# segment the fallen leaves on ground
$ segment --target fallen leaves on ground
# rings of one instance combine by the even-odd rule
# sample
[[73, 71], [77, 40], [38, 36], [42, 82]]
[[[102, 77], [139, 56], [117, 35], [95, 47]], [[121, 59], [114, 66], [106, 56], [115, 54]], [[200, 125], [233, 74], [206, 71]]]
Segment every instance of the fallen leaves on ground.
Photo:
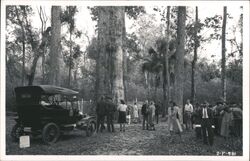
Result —
[[43, 144], [41, 138], [31, 138], [31, 147], [22, 149], [20, 149], [18, 143], [11, 142], [10, 133], [11, 129], [15, 122], [11, 116], [6, 116], [6, 154], [9, 155], [215, 155], [219, 152], [236, 152], [236, 155], [242, 155], [242, 139], [233, 138], [226, 142], [222, 137], [215, 137], [215, 141], [213, 146], [203, 145], [201, 140], [196, 138], [194, 130], [184, 132], [182, 136], [183, 142], [177, 135], [173, 137], [174, 142], [170, 142], [170, 136], [167, 130], [167, 123], [163, 120], [158, 124], [156, 124], [156, 131], [152, 131], [142, 130], [141, 124], [136, 124], [126, 125], [126, 132], [119, 132], [119, 125], [115, 124], [116, 133], [110, 133], [106, 131], [102, 133], [97, 133], [90, 137], [86, 137], [85, 131], [75, 130], [67, 134], [62, 136], [58, 142], [50, 146]]

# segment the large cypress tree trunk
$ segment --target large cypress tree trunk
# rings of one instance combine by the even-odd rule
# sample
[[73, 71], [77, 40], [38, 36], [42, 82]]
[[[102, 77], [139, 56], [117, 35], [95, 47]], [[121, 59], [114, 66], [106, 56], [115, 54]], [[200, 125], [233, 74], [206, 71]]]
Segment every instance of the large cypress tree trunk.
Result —
[[184, 72], [184, 61], [185, 43], [185, 30], [186, 12], [186, 7], [180, 6], [182, 7], [178, 7], [178, 11], [177, 32], [177, 41], [176, 58], [175, 79], [176, 77], [174, 86], [175, 90], [175, 98], [176, 103], [180, 108], [180, 115], [181, 113], [180, 120], [182, 123], [183, 119], [183, 90]]
[[193, 104], [196, 100], [196, 96], [195, 81], [195, 72], [196, 68], [197, 56], [197, 51], [199, 43], [198, 40], [197, 36], [198, 28], [197, 23], [198, 25], [198, 7], [196, 7], [196, 11], [195, 24], [195, 31], [194, 35], [195, 33], [194, 37], [195, 41], [194, 39], [195, 42], [194, 47], [194, 55], [192, 63], [192, 68], [191, 83], [191, 97]]
[[97, 23], [98, 29], [98, 51], [96, 59], [96, 73], [95, 92], [95, 101], [97, 101], [100, 97], [101, 95], [105, 94], [109, 91], [108, 88], [108, 73], [107, 60], [108, 54], [106, 50], [108, 39], [108, 27], [109, 29], [108, 23], [109, 17], [107, 7], [98, 7], [98, 25]]
[[61, 37], [61, 19], [60, 21], [61, 7], [59, 6], [52, 6], [51, 13], [51, 37], [50, 50], [49, 57], [50, 55], [49, 68], [49, 73], [48, 80], [49, 84], [54, 85], [60, 85], [60, 66], [59, 68], [61, 53], [61, 43], [60, 45], [61, 40], [60, 35]]
[[225, 32], [226, 34], [226, 30], [227, 14], [227, 7], [224, 7], [223, 16], [222, 32], [222, 56], [221, 71], [222, 87], [222, 96], [224, 101], [226, 101], [226, 75], [225, 77], [226, 73], [226, 48], [225, 43], [226, 37]]
[[113, 32], [109, 32], [114, 35], [112, 36], [111, 37], [114, 42], [114, 52], [112, 53], [113, 63], [113, 87], [112, 91], [114, 99], [115, 102], [118, 103], [120, 99], [124, 99], [124, 93], [123, 74], [123, 29], [124, 31], [123, 26], [125, 26], [125, 20], [124, 22], [125, 12], [125, 8], [123, 7], [111, 7], [111, 12], [109, 13], [113, 13], [111, 18], [109, 19], [112, 21], [110, 29]]
[[169, 73], [169, 37], [170, 21], [170, 6], [168, 6], [167, 9], [167, 21], [166, 38], [166, 51], [164, 55], [164, 61], [163, 78], [163, 116], [164, 118], [166, 114], [166, 110], [168, 106], [169, 100], [169, 93], [170, 95], [169, 88], [170, 84]]

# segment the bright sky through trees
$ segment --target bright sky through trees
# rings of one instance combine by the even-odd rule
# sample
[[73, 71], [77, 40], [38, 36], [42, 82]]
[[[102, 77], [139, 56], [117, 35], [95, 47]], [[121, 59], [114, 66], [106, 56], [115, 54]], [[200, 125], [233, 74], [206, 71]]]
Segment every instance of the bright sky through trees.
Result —
[[[78, 6], [79, 11], [76, 15], [76, 27], [89, 37], [90, 39], [95, 36], [95, 28], [96, 22], [92, 21], [89, 9], [85, 6]], [[221, 58], [221, 40], [212, 40], [211, 43], [202, 44], [198, 51], [198, 58], [205, 58], [211, 61], [219, 61]], [[228, 19], [227, 26], [227, 38], [233, 38], [232, 30], [233, 26], [237, 26], [239, 19], [240, 15], [244, 11], [238, 6], [228, 6], [228, 12], [233, 19]], [[204, 6], [199, 6], [199, 17], [203, 23], [206, 17], [211, 17], [215, 15], [222, 15], [223, 11], [223, 6], [214, 6], [210, 5], [206, 6], [202, 5]], [[33, 5], [32, 7], [34, 10], [34, 15], [32, 18], [33, 23], [31, 24], [36, 28], [40, 28], [41, 24], [38, 14], [38, 10], [34, 8], [39, 8], [39, 6]], [[146, 6], [146, 10], [148, 14], [155, 14], [156, 19], [158, 24], [165, 23], [160, 21], [160, 14], [152, 10], [154, 6]], [[126, 29], [129, 34], [134, 31], [132, 25], [134, 22], [134, 20], [130, 20], [126, 18]], [[207, 36], [212, 33], [213, 29], [209, 29], [205, 28], [200, 35]], [[194, 12], [195, 6], [189, 6], [188, 8], [190, 17], [194, 18]], [[86, 49], [87, 43], [83, 43], [88, 41], [86, 36], [83, 36], [83, 39], [79, 41], [81, 41], [83, 45], [82, 47]], [[45, 6], [44, 8], [48, 17], [50, 17], [50, 10], [51, 6]], [[237, 40], [240, 40], [240, 33], [238, 28], [236, 28], [236, 36]], [[229, 42], [227, 42], [227, 47], [229, 53], [232, 50]], [[61, 30], [63, 35], [67, 31], [66, 26]], [[49, 20], [46, 25], [49, 26], [50, 24], [50, 19]], [[78, 41], [80, 40], [75, 40]]]

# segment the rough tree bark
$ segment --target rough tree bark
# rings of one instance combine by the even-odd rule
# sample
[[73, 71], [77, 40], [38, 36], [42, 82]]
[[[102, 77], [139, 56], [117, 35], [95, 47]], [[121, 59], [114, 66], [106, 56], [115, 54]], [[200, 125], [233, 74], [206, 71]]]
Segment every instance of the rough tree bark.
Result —
[[226, 30], [227, 14], [227, 7], [224, 7], [223, 12], [223, 16], [222, 33], [222, 55], [221, 72], [222, 88], [222, 97], [225, 102], [226, 100], [226, 48], [225, 44], [226, 40]]
[[100, 97], [100, 96], [108, 93], [111, 92], [108, 85], [108, 78], [107, 57], [106, 46], [106, 42], [108, 42], [107, 36], [108, 34], [108, 27], [109, 29], [108, 23], [109, 17], [107, 7], [98, 7], [98, 20], [97, 24], [98, 28], [98, 51], [96, 59], [96, 73], [95, 92], [95, 103]]
[[195, 22], [195, 26], [194, 41], [195, 41], [194, 48], [194, 55], [192, 63], [192, 67], [191, 80], [191, 99], [193, 103], [193, 105], [196, 100], [196, 94], [195, 79], [195, 72], [196, 68], [197, 56], [198, 42], [199, 44], [197, 35], [198, 31], [198, 25], [197, 27], [198, 21], [198, 8], [196, 5], [196, 11]]
[[167, 9], [167, 27], [165, 33], [166, 31], [166, 51], [164, 55], [164, 61], [163, 78], [163, 116], [164, 118], [166, 114], [166, 110], [168, 106], [169, 100], [169, 92], [170, 94], [169, 89], [170, 84], [169, 73], [169, 38], [170, 22], [170, 6], [168, 6]]
[[116, 103], [118, 103], [119, 99], [124, 99], [123, 68], [123, 27], [125, 22], [124, 19], [125, 14], [124, 7], [98, 7], [98, 53], [96, 61], [96, 75], [95, 98], [97, 101], [99, 97], [106, 94], [111, 95]]
[[186, 7], [180, 6], [182, 7], [178, 7], [178, 11], [177, 30], [177, 41], [176, 56], [175, 81], [174, 87], [175, 89], [175, 96], [174, 98], [176, 103], [180, 108], [180, 115], [181, 113], [180, 120], [182, 123], [183, 119], [183, 90], [184, 72], [184, 62], [185, 44], [185, 30], [186, 12]]
[[123, 6], [119, 7], [111, 7], [111, 14], [113, 11], [112, 18], [109, 20], [113, 21], [111, 26], [110, 29], [113, 32], [109, 32], [114, 35], [110, 37], [113, 38], [113, 39], [115, 47], [114, 53], [112, 53], [113, 67], [113, 87], [112, 91], [113, 97], [115, 102], [118, 103], [120, 99], [124, 99], [124, 93], [123, 74], [123, 28], [125, 21], [124, 22], [125, 12], [125, 7], [121, 7]]
[[51, 37], [50, 50], [49, 57], [50, 55], [49, 64], [49, 69], [48, 80], [49, 84], [54, 85], [60, 85], [60, 66], [59, 68], [61, 53], [61, 37], [60, 39], [61, 33], [61, 19], [60, 21], [61, 7], [59, 6], [52, 6], [51, 13]]

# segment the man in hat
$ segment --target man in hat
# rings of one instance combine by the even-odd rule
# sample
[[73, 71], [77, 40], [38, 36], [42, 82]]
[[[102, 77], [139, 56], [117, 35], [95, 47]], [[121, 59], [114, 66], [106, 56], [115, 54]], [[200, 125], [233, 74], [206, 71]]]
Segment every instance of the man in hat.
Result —
[[199, 113], [201, 120], [201, 125], [203, 138], [203, 142], [204, 144], [208, 144], [212, 146], [213, 144], [214, 138], [213, 138], [214, 136], [212, 128], [213, 119], [213, 115], [212, 111], [209, 107], [209, 105], [207, 101], [205, 101], [204, 104]]
[[100, 131], [102, 132], [103, 129], [105, 129], [104, 123], [106, 112], [106, 108], [105, 97], [103, 96], [101, 96], [99, 102], [98, 100], [96, 109], [97, 119], [97, 133], [99, 132], [99, 128], [101, 124], [101, 128]]
[[106, 96], [106, 101], [105, 99], [106, 103], [107, 117], [107, 127], [109, 132], [115, 132], [113, 121], [114, 119], [114, 114], [116, 110], [116, 107], [112, 100], [113, 99], [109, 96]]
[[143, 117], [143, 123], [142, 121], [143, 130], [145, 130], [145, 122], [146, 124], [146, 128], [148, 131], [148, 109], [149, 107], [148, 100], [146, 100], [142, 107], [141, 112], [141, 113]]

